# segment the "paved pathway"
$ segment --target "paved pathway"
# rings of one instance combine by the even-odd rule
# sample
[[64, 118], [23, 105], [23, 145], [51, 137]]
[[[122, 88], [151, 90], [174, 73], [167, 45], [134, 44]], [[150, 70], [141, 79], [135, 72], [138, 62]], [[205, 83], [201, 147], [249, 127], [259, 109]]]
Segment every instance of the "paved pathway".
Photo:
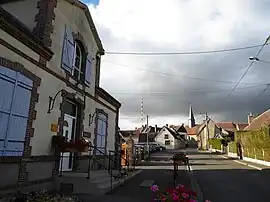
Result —
[[[224, 158], [217, 154], [213, 154], [202, 152], [198, 152], [194, 150], [188, 152], [192, 170], [203, 193], [205, 199], [209, 199], [213, 202], [249, 202], [266, 201], [270, 201], [269, 197], [270, 189], [270, 169], [264, 169], [261, 171], [236, 162], [232, 159], [228, 159]], [[258, 164], [257, 167], [261, 167]]]

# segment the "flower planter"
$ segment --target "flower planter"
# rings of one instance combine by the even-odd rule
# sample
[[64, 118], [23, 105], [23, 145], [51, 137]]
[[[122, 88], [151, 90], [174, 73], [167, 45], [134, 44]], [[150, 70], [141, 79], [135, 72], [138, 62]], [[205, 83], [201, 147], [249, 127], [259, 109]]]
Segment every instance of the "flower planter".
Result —
[[52, 147], [60, 150], [60, 152], [85, 152], [89, 151], [89, 143], [84, 140], [81, 140], [67, 141], [65, 137], [57, 135], [58, 136], [53, 136], [52, 141]]

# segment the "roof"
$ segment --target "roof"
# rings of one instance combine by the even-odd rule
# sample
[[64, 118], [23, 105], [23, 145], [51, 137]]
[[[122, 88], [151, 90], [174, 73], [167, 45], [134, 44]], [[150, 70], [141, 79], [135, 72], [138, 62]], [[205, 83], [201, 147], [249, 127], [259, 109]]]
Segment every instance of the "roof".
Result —
[[200, 126], [201, 125], [197, 125], [191, 128], [189, 126], [185, 126], [185, 128], [187, 132], [188, 135], [196, 135], [198, 133]]
[[219, 122], [215, 124], [220, 128], [225, 129], [223, 130], [234, 132], [236, 129], [236, 125], [232, 122]]
[[164, 126], [171, 134], [175, 139], [179, 139], [179, 140], [183, 139], [180, 135], [175, 129], [167, 127], [168, 126]]
[[264, 125], [265, 125], [269, 126], [270, 124], [270, 109], [268, 109], [268, 110], [264, 112], [252, 120], [252, 122], [248, 126], [243, 129], [245, 130], [255, 130], [260, 128]]
[[111, 95], [106, 91], [103, 88], [99, 87], [96, 86], [96, 93], [101, 97], [117, 108], [119, 109], [121, 107], [121, 103], [117, 100]]
[[[85, 13], [87, 20], [89, 24], [95, 40], [97, 44], [98, 48], [100, 52], [100, 54], [104, 54], [105, 50], [104, 49], [98, 33], [94, 23], [91, 15], [87, 5], [83, 3], [79, 0], [65, 0], [67, 1], [73, 5], [74, 5], [80, 8], [85, 11]], [[2, 4], [4, 4], [9, 3], [17, 1], [24, 1], [22, 0], [1, 0], [0, 6]]]
[[236, 123], [237, 129], [238, 130], [244, 130], [245, 128], [246, 127], [250, 124], [246, 123]]

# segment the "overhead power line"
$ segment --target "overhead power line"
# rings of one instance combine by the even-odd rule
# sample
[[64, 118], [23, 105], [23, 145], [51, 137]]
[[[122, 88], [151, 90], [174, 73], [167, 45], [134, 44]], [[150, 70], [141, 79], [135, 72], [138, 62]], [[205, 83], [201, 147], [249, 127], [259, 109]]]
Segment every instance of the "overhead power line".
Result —
[[[127, 67], [144, 71], [151, 72], [155, 74], [163, 75], [166, 76], [175, 77], [179, 77], [194, 80], [198, 80], [207, 82], [222, 83], [231, 83], [233, 84], [238, 82], [236, 81], [228, 81], [224, 80], [208, 79], [200, 77], [193, 77], [182, 75], [170, 73], [164, 72], [153, 70], [142, 68], [132, 67], [124, 64], [116, 63], [112, 61], [106, 60], [102, 61], [107, 63], [114, 64], [120, 66]], [[265, 83], [249, 82], [244, 82], [241, 84], [263, 84]]]
[[[147, 95], [152, 96], [177, 96], [181, 95], [185, 93], [209, 93], [217, 91], [218, 92], [224, 91], [228, 91], [231, 89], [197, 89], [191, 90], [185, 89], [185, 91], [181, 93], [175, 92], [138, 92], [134, 93], [130, 92], [111, 92], [112, 94], [117, 95], [132, 95], [137, 96], [135, 97], [142, 96], [147, 97]], [[259, 84], [261, 85], [256, 85], [247, 87], [237, 88], [240, 90], [255, 88], [261, 86], [267, 86], [270, 84]]]
[[[225, 98], [224, 100], [225, 100], [229, 97], [231, 96], [231, 95], [235, 90], [241, 82], [252, 66], [254, 64], [255, 60], [252, 60], [247, 68], [243, 74], [235, 85]], [[269, 35], [262, 46], [261, 44], [261, 48], [260, 48], [255, 56], [255, 58], [258, 58], [259, 55], [263, 49], [268, 43], [270, 38], [270, 37]]]
[[226, 49], [212, 50], [196, 51], [178, 52], [128, 52], [106, 51], [105, 54], [112, 55], [138, 55], [151, 56], [168, 55], [186, 55], [203, 54], [219, 53], [226, 52], [238, 51], [242, 50], [251, 49], [263, 46], [269, 44], [262, 44], [258, 45], [249, 46], [233, 48]]

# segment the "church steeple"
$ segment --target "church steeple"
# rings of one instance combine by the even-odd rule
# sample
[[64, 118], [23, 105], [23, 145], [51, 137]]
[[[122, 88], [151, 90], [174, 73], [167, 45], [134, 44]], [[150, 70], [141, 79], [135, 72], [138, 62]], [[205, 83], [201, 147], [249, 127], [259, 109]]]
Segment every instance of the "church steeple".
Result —
[[189, 116], [188, 123], [190, 128], [194, 127], [195, 125], [195, 120], [193, 112], [192, 106], [190, 103]]

